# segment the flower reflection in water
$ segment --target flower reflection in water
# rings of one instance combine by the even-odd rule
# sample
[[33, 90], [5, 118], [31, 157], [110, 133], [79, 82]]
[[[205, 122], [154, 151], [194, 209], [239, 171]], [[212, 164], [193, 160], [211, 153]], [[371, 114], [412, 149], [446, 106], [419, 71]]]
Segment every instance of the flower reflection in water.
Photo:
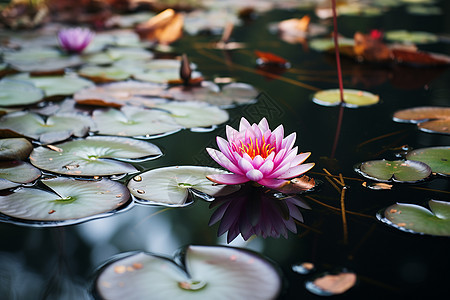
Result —
[[94, 37], [94, 33], [88, 29], [84, 28], [77, 27], [75, 28], [71, 28], [61, 29], [58, 33], [58, 39], [62, 48], [70, 53], [81, 53], [89, 44]]
[[216, 208], [210, 219], [209, 225], [211, 226], [220, 221], [218, 232], [218, 236], [228, 232], [227, 239], [228, 244], [241, 234], [244, 240], [248, 240], [252, 235], [277, 238], [281, 236], [288, 238], [288, 230], [295, 234], [297, 231], [296, 222], [303, 222], [303, 218], [299, 208], [311, 209], [306, 203], [296, 196], [286, 195], [274, 190], [270, 189], [250, 183], [246, 183], [238, 192], [225, 196], [216, 198], [211, 204], [209, 208]]

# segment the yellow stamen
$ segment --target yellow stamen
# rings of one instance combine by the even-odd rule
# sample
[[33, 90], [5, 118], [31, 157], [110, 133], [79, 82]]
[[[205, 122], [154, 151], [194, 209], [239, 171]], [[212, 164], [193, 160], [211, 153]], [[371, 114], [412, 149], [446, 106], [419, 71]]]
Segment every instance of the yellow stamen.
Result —
[[261, 146], [258, 141], [256, 137], [254, 142], [252, 138], [247, 144], [244, 144], [242, 140], [240, 142], [240, 148], [233, 144], [233, 149], [238, 152], [242, 155], [246, 152], [252, 159], [255, 157], [259, 155], [264, 159], [268, 157], [275, 149], [275, 147], [270, 144], [266, 143], [264, 137], [263, 137]]

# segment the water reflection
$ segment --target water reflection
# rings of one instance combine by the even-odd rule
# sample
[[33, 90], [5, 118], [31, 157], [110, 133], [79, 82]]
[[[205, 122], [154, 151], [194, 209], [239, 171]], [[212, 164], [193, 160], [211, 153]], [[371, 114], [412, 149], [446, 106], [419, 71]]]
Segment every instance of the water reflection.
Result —
[[211, 217], [209, 224], [211, 226], [219, 222], [218, 235], [219, 237], [227, 232], [227, 242], [231, 243], [240, 233], [244, 240], [248, 240], [252, 235], [261, 236], [264, 238], [271, 237], [278, 238], [281, 236], [288, 238], [288, 232], [297, 233], [296, 222], [303, 222], [303, 217], [299, 208], [310, 209], [309, 205], [303, 200], [297, 196], [291, 195], [286, 195], [274, 190], [248, 183], [243, 186], [240, 190], [232, 194], [222, 197], [218, 197], [211, 203], [210, 208], [216, 208]]

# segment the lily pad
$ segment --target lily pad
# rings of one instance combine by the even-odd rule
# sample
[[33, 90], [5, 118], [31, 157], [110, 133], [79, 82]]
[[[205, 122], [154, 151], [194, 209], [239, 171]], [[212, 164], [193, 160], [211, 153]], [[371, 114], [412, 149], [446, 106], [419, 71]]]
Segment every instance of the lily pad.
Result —
[[91, 118], [78, 114], [64, 113], [66, 114], [55, 114], [45, 119], [38, 114], [21, 111], [17, 112], [11, 113], [0, 118], [0, 130], [11, 130], [23, 135], [40, 141], [47, 144], [65, 140], [72, 136], [82, 137], [86, 135], [93, 124]]
[[112, 137], [90, 136], [84, 139], [75, 140], [55, 145], [50, 148], [44, 147], [38, 147], [34, 149], [30, 156], [30, 160], [33, 165], [41, 169], [60, 174], [78, 176], [105, 176], [119, 174], [132, 173], [138, 171], [135, 167], [128, 163], [122, 162], [117, 160], [147, 159], [160, 156], [161, 152], [159, 148], [153, 144], [143, 141], [121, 137]]
[[11, 76], [9, 78], [20, 80], [32, 83], [35, 86], [45, 91], [45, 97], [58, 96], [66, 96], [71, 95], [80, 90], [87, 87], [93, 86], [93, 83], [90, 81], [72, 74], [63, 76], [31, 76], [26, 73], [22, 73], [17, 75]]
[[414, 108], [406, 109], [395, 112], [393, 116], [393, 120], [397, 122], [414, 123], [418, 123], [419, 130], [432, 133], [450, 134], [450, 108], [446, 107], [416, 107]]
[[[379, 96], [368, 92], [358, 90], [348, 89], [344, 89], [344, 106], [351, 108], [355, 108], [364, 106], [368, 106], [376, 104], [379, 102]], [[320, 105], [327, 106], [335, 106], [340, 105], [340, 93], [339, 89], [332, 89], [320, 91], [314, 94], [313, 98], [313, 102]]]
[[171, 115], [165, 111], [153, 109], [148, 109], [132, 106], [123, 106], [120, 111], [116, 109], [102, 110], [95, 110], [92, 117], [95, 123], [95, 127], [91, 131], [96, 131], [100, 134], [104, 135], [127, 136], [131, 137], [136, 136], [152, 136], [176, 132], [184, 127], [180, 126]]
[[106, 64], [110, 64], [116, 61], [122, 60], [133, 61], [142, 61], [149, 60], [153, 58], [153, 53], [149, 51], [142, 48], [132, 48], [129, 47], [125, 48], [109, 48], [105, 51], [99, 53], [95, 53], [88, 56], [84, 58], [88, 63], [93, 64], [101, 65]]
[[448, 202], [435, 200], [430, 200], [428, 204], [431, 210], [429, 210], [424, 207], [415, 204], [397, 203], [388, 207], [384, 212], [384, 216], [376, 215], [379, 219], [389, 225], [401, 230], [414, 233], [426, 234], [438, 236], [450, 236], [450, 203]]
[[51, 48], [29, 48], [14, 52], [8, 52], [3, 54], [3, 60], [9, 64], [14, 69], [21, 72], [52, 72], [65, 69], [65, 68], [78, 66], [83, 63], [79, 56], [65, 56], [58, 50]]
[[275, 299], [281, 290], [282, 282], [277, 268], [270, 262], [255, 253], [243, 249], [219, 246], [191, 246], [187, 247], [176, 255], [173, 261], [167, 258], [148, 253], [141, 252], [122, 255], [102, 267], [95, 282], [94, 291], [102, 299], [184, 299], [230, 299], [230, 294], [235, 299]]
[[135, 81], [123, 81], [84, 89], [74, 94], [75, 101], [80, 104], [119, 107], [126, 105], [130, 105], [150, 107], [154, 107], [156, 103], [167, 102], [164, 100], [155, 98], [163, 92], [167, 85], [152, 83], [147, 83]]
[[8, 138], [4, 139], [0, 139], [0, 160], [26, 160], [33, 149], [33, 145], [26, 139], [22, 138]]
[[431, 168], [426, 164], [418, 161], [406, 160], [407, 161], [401, 160], [392, 161], [384, 160], [377, 160], [373, 161], [362, 162], [355, 170], [364, 177], [377, 181], [384, 182], [407, 182], [411, 183], [420, 181], [425, 179], [431, 175]]
[[[311, 39], [309, 43], [309, 47], [314, 50], [320, 52], [324, 52], [333, 50], [334, 52], [334, 40], [331, 38], [313, 38], [315, 39]], [[353, 38], [345, 38], [341, 37], [343, 38], [339, 38], [339, 47], [349, 47], [353, 48], [355, 44], [355, 43]]]
[[392, 30], [394, 31], [389, 31], [385, 32], [385, 38], [391, 41], [416, 44], [422, 44], [433, 43], [438, 42], [438, 37], [434, 34], [426, 32], [419, 31], [409, 32], [411, 31], [401, 30]]
[[176, 122], [186, 128], [210, 127], [211, 126], [221, 124], [227, 121], [229, 118], [228, 112], [224, 110], [215, 106], [212, 106], [205, 103], [193, 102], [169, 102], [155, 105], [155, 107], [165, 110], [171, 113], [172, 117], [176, 120]]
[[26, 162], [20, 161], [0, 161], [0, 190], [18, 186], [18, 185], [32, 182], [41, 176], [41, 172], [30, 164]]
[[228, 172], [217, 169], [208, 167], [188, 166], [175, 166], [156, 169], [148, 171], [136, 176], [128, 182], [128, 187], [133, 195], [138, 198], [138, 202], [142, 204], [153, 204], [175, 206], [185, 206], [192, 203], [192, 199], [189, 199], [190, 192], [206, 200], [211, 201], [217, 196], [227, 195], [238, 190], [240, 186], [227, 186], [214, 184], [206, 178], [207, 175], [216, 174], [223, 174]]
[[41, 181], [48, 189], [28, 188], [21, 188], [17, 189], [11, 194], [4, 196], [0, 196], [0, 212], [15, 219], [10, 221], [24, 225], [47, 226], [57, 226], [73, 224], [83, 222], [95, 218], [103, 217], [112, 214], [120, 209], [125, 204], [129, 201], [130, 195], [126, 187], [118, 182], [107, 179], [103, 179], [99, 181], [85, 180], [78, 180], [66, 178], [54, 178]]
[[437, 173], [443, 175], [450, 176], [450, 146], [445, 146], [443, 147], [435, 147], [425, 148], [413, 150], [408, 153], [406, 157], [409, 160], [419, 161], [426, 164], [431, 167], [432, 172]]
[[3, 79], [0, 82], [0, 107], [6, 107], [24, 105], [28, 105], [36, 103], [40, 101], [44, 98], [44, 92], [30, 83], [17, 80]]
[[440, 119], [450, 119], [450, 107], [416, 107], [402, 110], [395, 112], [393, 116], [393, 120], [397, 122], [414, 123], [420, 123], [431, 120]]
[[[180, 81], [180, 71], [176, 69], [156, 69], [154, 70], [150, 69], [146, 69], [139, 72], [133, 73], [133, 78], [137, 79], [137, 80], [153, 82], [160, 83], [169, 83], [175, 81]], [[201, 78], [202, 74], [199, 72], [194, 71], [191, 75], [191, 79], [196, 79]]]
[[123, 69], [116, 66], [83, 66], [78, 72], [79, 75], [89, 79], [97, 83], [104, 83], [124, 80], [128, 79], [131, 75], [129, 72]]

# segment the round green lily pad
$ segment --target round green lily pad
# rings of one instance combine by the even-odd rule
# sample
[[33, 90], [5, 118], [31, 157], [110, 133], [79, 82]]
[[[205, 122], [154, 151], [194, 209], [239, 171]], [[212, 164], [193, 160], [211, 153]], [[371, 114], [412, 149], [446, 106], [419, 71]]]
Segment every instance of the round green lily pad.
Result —
[[26, 162], [20, 161], [14, 160], [16, 161], [0, 161], [0, 190], [9, 188], [17, 186], [21, 184], [29, 183], [35, 180], [41, 176], [41, 171], [30, 164]]
[[389, 225], [401, 230], [414, 233], [426, 234], [438, 236], [450, 236], [450, 203], [445, 201], [431, 200], [428, 203], [431, 210], [421, 206], [413, 204], [397, 203], [388, 207], [384, 212], [384, 216], [378, 215], [378, 218]]
[[28, 105], [36, 103], [40, 101], [44, 98], [44, 92], [30, 83], [17, 80], [6, 79], [2, 79], [0, 82], [0, 107], [4, 107], [24, 105]]
[[426, 164], [418, 161], [408, 160], [404, 161], [404, 160], [391, 161], [385, 160], [377, 160], [373, 161], [362, 162], [355, 170], [364, 177], [377, 181], [384, 182], [407, 182], [411, 183], [420, 181], [426, 179], [431, 173], [431, 168]]
[[171, 115], [165, 111], [153, 109], [148, 109], [132, 106], [123, 106], [120, 111], [116, 109], [100, 110], [94, 111], [92, 117], [95, 123], [95, 126], [92, 131], [96, 131], [100, 134], [104, 135], [127, 136], [148, 136], [146, 137], [176, 132], [184, 127], [180, 126]]
[[276, 299], [282, 287], [282, 282], [277, 268], [261, 256], [247, 250], [237, 248], [216, 246], [188, 246], [184, 251], [180, 251], [173, 261], [167, 258], [148, 253], [141, 252], [122, 255], [101, 268], [94, 284], [94, 291], [101, 299], [153, 299], [157, 300], [176, 299], [210, 299], [221, 300], [230, 299], [230, 295], [235, 299]]
[[81, 78], [73, 74], [69, 75], [61, 76], [31, 76], [26, 73], [20, 73], [20, 74], [8, 77], [10, 78], [24, 81], [32, 83], [35, 86], [45, 91], [45, 96], [49, 97], [52, 96], [66, 96], [71, 95], [80, 90], [87, 87], [93, 86], [93, 83], [87, 79]]
[[63, 53], [58, 50], [51, 48], [29, 48], [27, 49], [23, 49], [19, 51], [4, 53], [3, 60], [9, 64], [14, 69], [21, 72], [47, 72], [60, 70], [64, 70], [65, 68], [78, 66], [83, 63], [79, 56], [74, 55], [68, 56], [64, 56]]
[[[368, 106], [376, 104], [379, 102], [379, 96], [368, 92], [358, 90], [348, 89], [344, 89], [344, 106], [351, 108], [355, 108], [364, 106]], [[314, 94], [313, 98], [313, 102], [320, 105], [327, 106], [336, 106], [340, 104], [340, 93], [339, 89], [332, 89], [320, 91]]]
[[438, 42], [438, 38], [435, 34], [426, 32], [418, 31], [410, 32], [412, 31], [402, 30], [391, 30], [393, 31], [389, 31], [385, 32], [385, 38], [391, 41], [401, 42], [405, 43], [420, 44], [433, 43]]
[[450, 176], [450, 146], [445, 146], [441, 147], [436, 147], [424, 148], [413, 150], [408, 153], [406, 157], [409, 160], [418, 161], [422, 162], [426, 164], [431, 168], [432, 172], [437, 173], [443, 175]]
[[26, 139], [22, 138], [8, 138], [4, 139], [0, 139], [0, 160], [26, 160], [33, 149], [33, 145]]
[[89, 136], [88, 138], [75, 140], [55, 145], [50, 148], [44, 147], [38, 147], [34, 149], [30, 156], [30, 160], [33, 165], [41, 169], [60, 174], [76, 176], [105, 176], [119, 174], [132, 173], [138, 171], [135, 167], [128, 163], [122, 162], [117, 160], [147, 159], [160, 156], [161, 152], [159, 148], [153, 144], [144, 141], [121, 137], [113, 137]]
[[135, 48], [129, 47], [123, 48], [115, 47], [113, 48], [108, 48], [106, 51], [89, 55], [84, 58], [88, 63], [101, 65], [106, 64], [110, 64], [116, 61], [122, 60], [135, 61], [142, 61], [149, 60], [153, 58], [153, 53], [149, 51], [142, 48]]
[[155, 107], [165, 110], [171, 113], [172, 117], [176, 120], [176, 122], [186, 128], [208, 127], [221, 124], [227, 121], [229, 118], [228, 112], [218, 107], [209, 105], [205, 103], [197, 102], [169, 102], [155, 105]]
[[34, 113], [21, 111], [8, 114], [0, 118], [0, 129], [8, 129], [23, 135], [40, 141], [47, 144], [65, 140], [72, 136], [82, 137], [86, 135], [93, 123], [92, 122], [91, 118], [78, 114], [66, 113], [56, 114], [51, 116], [46, 119], [39, 115]]
[[[133, 73], [133, 78], [137, 79], [137, 80], [153, 82], [160, 83], [168, 83], [174, 81], [180, 80], [180, 71], [176, 69], [146, 69]], [[198, 78], [202, 76], [200, 72], [193, 71], [190, 78]]]
[[106, 82], [125, 80], [129, 78], [131, 74], [127, 71], [123, 69], [116, 66], [85, 66], [78, 70], [78, 74], [99, 83]]
[[133, 195], [138, 198], [138, 202], [144, 204], [154, 204], [176, 206], [183, 206], [191, 204], [192, 201], [187, 202], [189, 199], [189, 193], [192, 192], [196, 195], [210, 201], [216, 196], [226, 195], [234, 192], [238, 190], [240, 186], [233, 186], [219, 185], [215, 184], [206, 178], [207, 175], [216, 174], [223, 174], [228, 172], [217, 169], [208, 167], [188, 166], [175, 166], [156, 169], [145, 172], [136, 176], [129, 181], [128, 187]]
[[252, 86], [245, 83], [235, 82], [222, 86], [221, 91], [222, 97], [229, 98], [232, 103], [243, 104], [248, 104], [256, 102], [256, 99], [259, 94], [258, 90]]
[[[15, 223], [24, 220], [22, 225], [55, 226], [65, 225], [83, 222], [93, 218], [105, 216], [119, 210], [119, 208], [129, 201], [130, 195], [127, 189], [121, 183], [104, 178], [100, 181], [88, 180], [80, 180], [58, 177], [60, 178], [49, 179], [41, 181], [48, 189], [28, 188], [21, 188], [17, 189], [11, 194], [4, 196], [0, 196], [0, 212], [11, 217], [16, 218]], [[67, 223], [62, 223], [57, 221], [71, 221]], [[25, 221], [34, 221], [39, 223], [31, 223]]]

